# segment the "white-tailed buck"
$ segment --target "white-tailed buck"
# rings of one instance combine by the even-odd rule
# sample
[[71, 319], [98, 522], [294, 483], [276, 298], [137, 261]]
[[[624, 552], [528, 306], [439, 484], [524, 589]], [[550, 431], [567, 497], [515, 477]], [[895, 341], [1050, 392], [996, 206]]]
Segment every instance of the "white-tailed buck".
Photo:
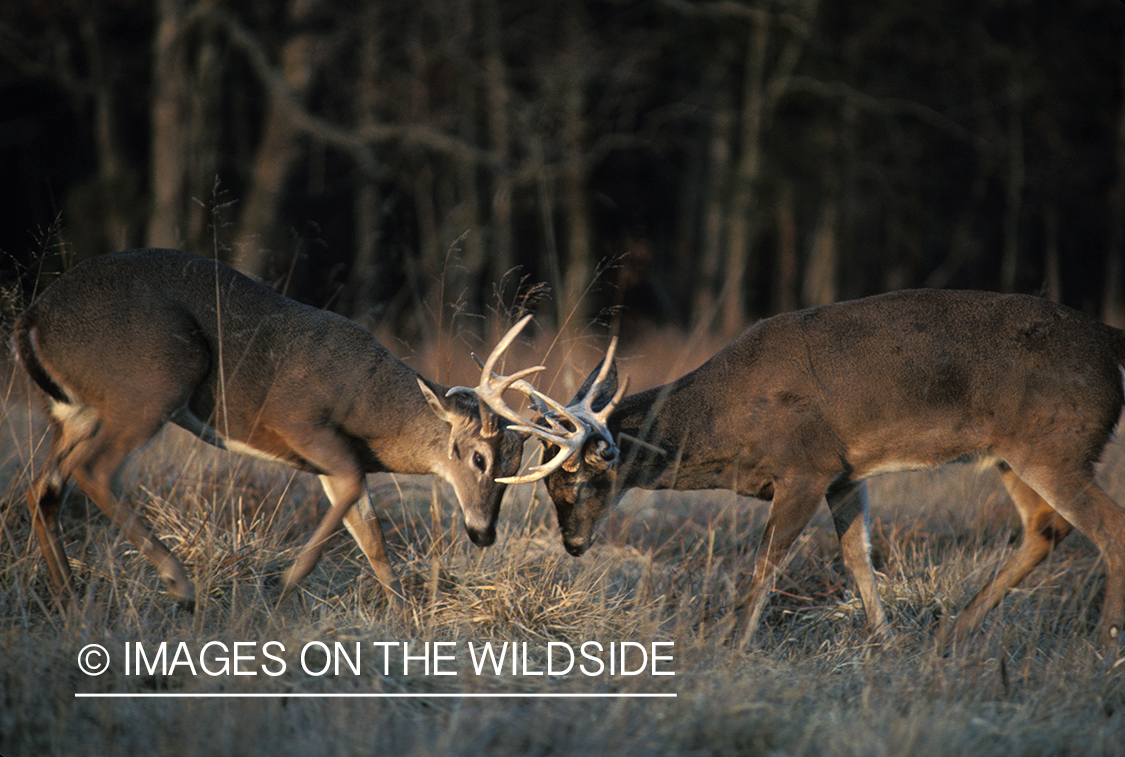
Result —
[[1125, 513], [1097, 484], [1093, 470], [1122, 412], [1125, 332], [1036, 297], [978, 292], [904, 291], [779, 315], [753, 326], [694, 371], [669, 384], [622, 397], [611, 352], [565, 409], [540, 398], [537, 427], [552, 460], [529, 477], [545, 476], [567, 550], [577, 557], [590, 546], [597, 523], [628, 488], [692, 490], [722, 488], [772, 501], [744, 605], [744, 640], [754, 631], [778, 566], [825, 496], [842, 546], [846, 567], [863, 600], [869, 626], [883, 634], [887, 629], [870, 562], [865, 478], [878, 473], [928, 467], [966, 458], [994, 458], [1023, 522], [1022, 541], [1012, 557], [958, 616], [951, 632], [956, 640], [977, 629], [986, 614], [1075, 527], [1092, 539], [1104, 559], [1107, 585], [1097, 637], [1103, 649], [1115, 648], [1125, 615]]
[[[316, 566], [324, 543], [342, 521], [360, 545], [392, 603], [402, 594], [387, 558], [383, 530], [367, 496], [366, 473], [382, 471], [439, 475], [453, 486], [469, 536], [478, 546], [492, 545], [504, 484], [494, 480], [518, 472], [525, 435], [489, 409], [503, 390], [487, 370], [478, 389], [449, 389], [427, 380], [394, 357], [364, 329], [344, 317], [295, 302], [210, 259], [178, 251], [150, 249], [103, 256], [84, 262], [55, 281], [19, 318], [13, 338], [18, 357], [41, 392], [53, 435], [46, 462], [27, 493], [33, 522], [55, 589], [68, 595], [73, 584], [57, 518], [72, 479], [156, 566], [179, 602], [190, 607], [195, 593], [182, 565], [121, 498], [119, 474], [127, 459], [170, 421], [216, 446], [279, 462], [318, 475], [330, 502], [329, 510], [282, 580], [283, 598]], [[489, 362], [490, 367], [526, 322], [526, 317], [501, 341]]]

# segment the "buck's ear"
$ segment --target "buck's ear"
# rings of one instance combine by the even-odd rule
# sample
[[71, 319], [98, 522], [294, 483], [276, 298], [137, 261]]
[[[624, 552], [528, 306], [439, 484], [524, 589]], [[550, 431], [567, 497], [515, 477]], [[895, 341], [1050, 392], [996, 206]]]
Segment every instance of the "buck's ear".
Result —
[[417, 382], [422, 393], [433, 412], [441, 419], [452, 425], [456, 419], [456, 415], [453, 403], [441, 397], [420, 377], [416, 377]]
[[[605, 379], [598, 387], [598, 391], [592, 402], [592, 409], [595, 413], [600, 410], [612, 399], [618, 388], [618, 374], [616, 366], [616, 360], [612, 360]], [[572, 405], [583, 400], [593, 385], [603, 365], [604, 359], [596, 365], [568, 404]]]

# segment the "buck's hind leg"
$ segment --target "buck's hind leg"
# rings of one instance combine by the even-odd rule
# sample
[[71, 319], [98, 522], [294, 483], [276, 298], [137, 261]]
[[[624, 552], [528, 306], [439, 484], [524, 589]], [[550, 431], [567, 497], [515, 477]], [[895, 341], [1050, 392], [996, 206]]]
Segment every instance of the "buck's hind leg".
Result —
[[27, 492], [33, 527], [47, 565], [49, 577], [53, 588], [60, 597], [70, 595], [73, 590], [72, 575], [64, 546], [62, 542], [59, 515], [65, 496], [55, 471], [41, 472]]
[[34, 479], [27, 493], [28, 501], [33, 527], [48, 569], [49, 579], [56, 594], [60, 599], [73, 594], [73, 579], [62, 538], [59, 516], [67, 495], [67, 484], [59, 469], [59, 449], [61, 429], [55, 427], [53, 431], [50, 453], [47, 462]]
[[1044, 465], [1020, 471], [1022, 476], [1035, 487], [1062, 516], [1092, 540], [1101, 553], [1106, 573], [1105, 596], [1096, 633], [1097, 644], [1107, 656], [1116, 656], [1121, 634], [1125, 623], [1125, 512], [1094, 480], [1092, 465], [1074, 466], [1070, 470]]
[[826, 497], [841, 547], [844, 565], [863, 602], [868, 627], [877, 637], [889, 638], [891, 633], [878, 592], [871, 556], [868, 500], [865, 482], [836, 482], [827, 489]]
[[119, 474], [129, 456], [153, 437], [163, 424], [162, 419], [145, 420], [135, 417], [121, 423], [112, 418], [104, 418], [97, 431], [91, 438], [78, 444], [70, 455], [69, 466], [80, 489], [92, 499], [147, 559], [155, 565], [170, 591], [179, 604], [188, 609], [194, 608], [194, 587], [188, 578], [181, 562], [152, 532], [141, 516], [137, 515], [121, 497]]
[[944, 645], [950, 642], [961, 642], [979, 628], [988, 612], [994, 608], [1010, 590], [1047, 557], [1052, 550], [1072, 529], [1072, 525], [1049, 504], [1043, 497], [1024, 481], [1004, 462], [999, 467], [1003, 483], [1014, 503], [1022, 523], [1021, 540], [1015, 552], [992, 579], [981, 589], [958, 615], [951, 630], [948, 626], [942, 630], [940, 641]]

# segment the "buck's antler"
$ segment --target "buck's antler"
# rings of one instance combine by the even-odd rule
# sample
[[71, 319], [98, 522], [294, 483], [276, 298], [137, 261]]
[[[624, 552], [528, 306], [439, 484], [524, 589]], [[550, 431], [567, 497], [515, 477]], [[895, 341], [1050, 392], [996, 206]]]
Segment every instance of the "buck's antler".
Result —
[[481, 422], [484, 435], [495, 434], [491, 414], [482, 411], [486, 405], [494, 413], [506, 419], [513, 424], [512, 428], [533, 434], [537, 427], [528, 425], [530, 421], [508, 406], [503, 399], [503, 393], [510, 388], [526, 394], [539, 412], [558, 406], [552, 399], [538, 392], [525, 378], [546, 368], [542, 365], [530, 367], [510, 376], [499, 375], [492, 370], [498, 360], [532, 318], [529, 313], [517, 323], [502, 338], [484, 363], [473, 353], [473, 358], [483, 370], [477, 388], [458, 386], [449, 389], [446, 396], [463, 395], [477, 398], [482, 405]]
[[[599, 455], [607, 462], [613, 462], [617, 456], [617, 449], [607, 425], [608, 418], [626, 392], [629, 382], [628, 375], [621, 381], [613, 397], [598, 411], [593, 410], [593, 403], [600, 393], [601, 388], [609, 374], [616, 351], [617, 338], [613, 336], [600, 369], [589, 389], [581, 399], [573, 402], [562, 411], [566, 420], [587, 430], [583, 442], [591, 436], [600, 437], [598, 441]], [[562, 461], [568, 471], [575, 471], [580, 461], [570, 458]]]
[[[549, 461], [534, 466], [524, 475], [496, 479], [499, 483], [514, 484], [538, 481], [569, 462], [578, 467], [577, 457], [588, 439], [599, 436], [599, 455], [608, 462], [616, 458], [616, 447], [607, 426], [608, 417], [627, 390], [628, 380], [623, 381], [613, 398], [597, 412], [593, 408], [593, 403], [608, 375], [616, 348], [616, 337], [612, 340], [599, 373], [590, 388], [582, 398], [565, 407], [530, 384], [526, 377], [542, 370], [545, 366], [535, 366], [508, 376], [498, 375], [493, 369], [500, 356], [530, 319], [528, 314], [510, 330], [483, 364], [473, 355], [482, 369], [480, 383], [474, 391], [480, 401], [513, 424], [510, 428], [535, 436], [560, 448]], [[542, 422], [533, 422], [511, 409], [503, 400], [503, 391], [514, 389], [526, 395], [533, 406], [542, 416]], [[459, 386], [458, 390], [471, 391]]]

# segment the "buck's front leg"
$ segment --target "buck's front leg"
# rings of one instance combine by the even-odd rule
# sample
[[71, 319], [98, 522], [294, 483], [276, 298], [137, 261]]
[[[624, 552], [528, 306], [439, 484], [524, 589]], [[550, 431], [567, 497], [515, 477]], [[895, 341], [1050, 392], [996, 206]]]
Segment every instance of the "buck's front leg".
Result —
[[[375, 510], [365, 483], [360, 497], [356, 502], [344, 515], [344, 524], [364, 553], [381, 585], [392, 608], [400, 611], [404, 609], [405, 596], [398, 578], [391, 566], [388, 559], [383, 525]], [[326, 477], [322, 477], [322, 483], [328, 492], [330, 484]]]
[[844, 566], [863, 603], [868, 627], [873, 635], [883, 640], [890, 639], [891, 633], [878, 592], [871, 556], [869, 517], [869, 509], [865, 481], [852, 482], [835, 482], [827, 490], [826, 497], [841, 547]]
[[292, 451], [300, 455], [311, 469], [326, 472], [319, 477], [330, 503], [330, 507], [312, 535], [301, 550], [293, 564], [282, 576], [282, 588], [279, 603], [284, 601], [319, 562], [325, 543], [340, 526], [347, 514], [360, 499], [366, 496], [366, 475], [350, 446], [352, 442], [333, 428], [314, 422], [302, 426], [294, 425], [287, 429], [285, 435]]
[[363, 475], [358, 473], [348, 476], [321, 476], [321, 481], [330, 502], [329, 509], [312, 535], [301, 550], [293, 564], [282, 576], [282, 589], [279, 602], [283, 602], [297, 586], [315, 567], [319, 561], [326, 541], [339, 527], [346, 514], [358, 500], [365, 488]]
[[776, 581], [777, 573], [787, 558], [790, 548], [811, 518], [828, 484], [828, 479], [815, 476], [800, 475], [782, 479], [776, 479], [774, 483], [774, 497], [771, 503], [768, 519], [758, 547], [750, 589], [740, 604], [743, 617], [743, 630], [738, 645], [740, 649], [745, 649], [750, 643], [758, 625], [763, 607]]

